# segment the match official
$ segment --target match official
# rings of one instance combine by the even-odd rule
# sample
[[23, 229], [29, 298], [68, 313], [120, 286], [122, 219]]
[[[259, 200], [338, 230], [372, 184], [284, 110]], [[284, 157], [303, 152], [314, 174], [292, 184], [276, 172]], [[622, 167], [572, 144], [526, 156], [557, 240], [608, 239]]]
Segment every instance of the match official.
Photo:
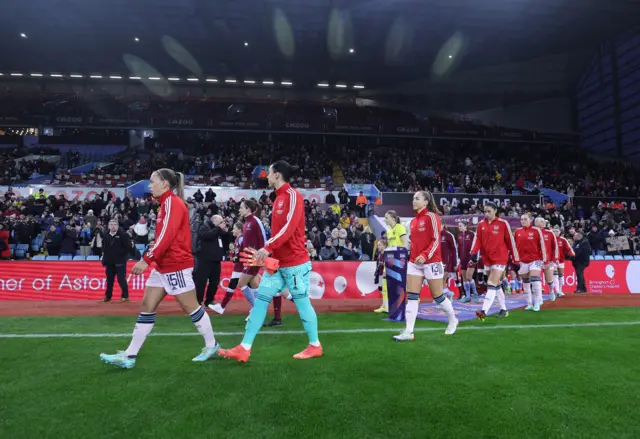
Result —
[[204, 298], [205, 307], [213, 303], [220, 280], [221, 270], [221, 262], [228, 246], [230, 239], [226, 224], [220, 215], [214, 215], [211, 220], [206, 218], [204, 222], [199, 226], [195, 254], [197, 261], [197, 266], [195, 276], [196, 291], [198, 303], [202, 304]]
[[118, 282], [122, 291], [120, 302], [125, 302], [129, 301], [129, 295], [126, 274], [126, 265], [131, 249], [131, 245], [129, 237], [124, 231], [119, 228], [119, 222], [115, 219], [111, 219], [108, 224], [108, 233], [105, 234], [103, 244], [103, 256], [102, 263], [106, 270], [107, 286], [103, 302], [111, 302], [115, 277], [117, 276]]

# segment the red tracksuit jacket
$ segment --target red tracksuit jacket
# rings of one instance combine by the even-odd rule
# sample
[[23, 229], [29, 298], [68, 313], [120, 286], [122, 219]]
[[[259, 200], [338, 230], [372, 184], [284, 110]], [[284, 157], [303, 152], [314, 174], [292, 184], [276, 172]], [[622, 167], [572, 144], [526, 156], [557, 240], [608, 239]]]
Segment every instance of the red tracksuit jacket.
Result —
[[426, 264], [441, 262], [440, 229], [441, 225], [439, 216], [425, 208], [421, 212], [417, 213], [410, 225], [410, 262], [414, 263], [418, 256], [423, 256]]
[[273, 204], [271, 227], [272, 238], [268, 240], [264, 248], [271, 253], [272, 257], [280, 261], [280, 267], [289, 267], [303, 264], [310, 261], [306, 247], [305, 232], [305, 225], [304, 202], [302, 195], [286, 183], [276, 191], [276, 198]]
[[452, 265], [455, 267], [459, 258], [457, 245], [456, 240], [453, 234], [445, 229], [441, 231], [441, 255], [443, 263]]
[[167, 191], [159, 197], [160, 205], [156, 220], [156, 233], [154, 246], [142, 258], [149, 264], [155, 262], [157, 266], [157, 271], [161, 273], [170, 273], [194, 267], [194, 261], [192, 253], [191, 234], [188, 210], [184, 201], [171, 191]]
[[547, 229], [541, 231], [544, 239], [547, 258], [544, 263], [557, 262], [559, 259], [558, 245], [557, 240], [555, 234], [551, 231]]
[[559, 262], [564, 264], [567, 254], [575, 258], [575, 253], [571, 246], [567, 240], [567, 239], [561, 236], [562, 237], [557, 238], [558, 249], [559, 257]]
[[493, 265], [507, 265], [510, 252], [514, 264], [519, 264], [520, 259], [515, 244], [508, 222], [500, 218], [496, 217], [493, 221], [489, 222], [486, 218], [480, 222], [477, 228], [477, 233], [470, 253], [475, 254], [481, 252], [483, 263], [485, 267]]
[[542, 231], [538, 228], [533, 226], [518, 228], [515, 233], [515, 241], [521, 262], [530, 263], [536, 261], [546, 261], [547, 259], [545, 246]]

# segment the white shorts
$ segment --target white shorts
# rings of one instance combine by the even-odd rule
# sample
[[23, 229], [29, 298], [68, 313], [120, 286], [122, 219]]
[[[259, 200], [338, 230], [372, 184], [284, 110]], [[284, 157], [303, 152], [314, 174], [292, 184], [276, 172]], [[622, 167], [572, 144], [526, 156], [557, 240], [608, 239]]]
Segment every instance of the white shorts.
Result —
[[444, 275], [444, 268], [442, 263], [440, 262], [419, 265], [411, 262], [409, 262], [407, 272], [408, 275], [423, 276], [426, 280], [430, 280], [443, 279]]
[[538, 271], [542, 270], [543, 265], [543, 261], [537, 260], [539, 261], [534, 261], [530, 263], [521, 262], [520, 265], [520, 269], [518, 273], [520, 274], [524, 274], [528, 273], [532, 271]]
[[190, 291], [195, 290], [195, 285], [193, 279], [193, 268], [188, 268], [183, 270], [171, 273], [161, 273], [154, 269], [152, 270], [146, 283], [146, 286], [151, 287], [159, 287], [164, 289], [167, 294], [174, 296]]
[[551, 269], [555, 269], [556, 267], [556, 263], [552, 262], [549, 263], [545, 264], [544, 263], [543, 269], [546, 270]]
[[559, 269], [563, 269], [563, 271], [565, 267], [565, 263], [563, 262], [561, 262], [557, 264], [557, 266]]
[[489, 266], [485, 266], [484, 270], [487, 275], [492, 271], [504, 272], [506, 269], [506, 265], [493, 265]]
[[231, 279], [239, 279], [243, 273], [241, 272], [234, 272], [236, 271], [232, 272]]

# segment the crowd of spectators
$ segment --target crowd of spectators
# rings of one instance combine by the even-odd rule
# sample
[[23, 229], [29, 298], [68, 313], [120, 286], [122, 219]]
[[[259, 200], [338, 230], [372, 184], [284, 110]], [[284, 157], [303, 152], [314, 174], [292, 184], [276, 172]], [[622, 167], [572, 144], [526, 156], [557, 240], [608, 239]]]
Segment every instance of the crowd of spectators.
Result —
[[[116, 218], [121, 228], [129, 234], [132, 242], [131, 258], [141, 258], [140, 249], [149, 245], [155, 237], [155, 222], [158, 204], [153, 198], [129, 199], [113, 199], [112, 194], [105, 190], [92, 200], [67, 200], [64, 195], [50, 196], [40, 192], [26, 198], [20, 197], [8, 190], [0, 199], [0, 223], [6, 234], [6, 244], [26, 244], [31, 246], [27, 256], [42, 255], [61, 256], [66, 255], [101, 256], [103, 240], [109, 220]], [[341, 206], [337, 201], [331, 205], [322, 207], [314, 202], [304, 201], [307, 221], [307, 247], [312, 260], [366, 260], [372, 258], [376, 236], [359, 222], [355, 211], [351, 209], [348, 199], [343, 196]], [[221, 215], [227, 223], [230, 231], [237, 220], [240, 200], [229, 200], [225, 202], [215, 202], [215, 192], [197, 193], [187, 200], [192, 225], [209, 220], [215, 215]], [[270, 234], [271, 197], [265, 191], [258, 201], [261, 206], [260, 219], [269, 238]], [[228, 257], [232, 254], [234, 243], [228, 242], [226, 246], [229, 252]], [[31, 247], [38, 237], [42, 238], [37, 248]], [[9, 258], [12, 254], [4, 252], [1, 257]]]
[[344, 149], [340, 162], [347, 182], [358, 183], [374, 183], [381, 191], [414, 191], [422, 188], [437, 192], [483, 193], [502, 194], [516, 191], [537, 193], [542, 187], [573, 196], [637, 197], [640, 184], [640, 176], [637, 165], [626, 162], [607, 160], [591, 156], [576, 148], [551, 146], [470, 141], [434, 140], [430, 141], [411, 141], [405, 145], [390, 146], [386, 145], [364, 150], [354, 147]]

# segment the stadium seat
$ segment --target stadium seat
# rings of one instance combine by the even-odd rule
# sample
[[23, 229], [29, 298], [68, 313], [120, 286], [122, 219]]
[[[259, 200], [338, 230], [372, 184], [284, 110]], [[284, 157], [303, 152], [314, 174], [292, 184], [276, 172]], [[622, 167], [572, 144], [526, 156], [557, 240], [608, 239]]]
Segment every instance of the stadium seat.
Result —
[[16, 246], [15, 244], [11, 244], [9, 245], [12, 256], [13, 255], [15, 254], [15, 250]]
[[89, 261], [96, 261], [100, 260], [100, 257], [95, 255], [89, 255], [91, 256], [87, 256], [86, 260]]
[[595, 255], [590, 258], [593, 260], [602, 260], [605, 258], [601, 255]]
[[85, 256], [79, 255], [77, 255], [73, 257], [73, 261], [84, 261], [86, 260]]
[[26, 257], [26, 252], [27, 252], [29, 248], [28, 244], [18, 244], [15, 249], [14, 254], [15, 258], [20, 259], [22, 259]]
[[59, 257], [58, 256], [54, 256], [48, 255], [50, 256], [46, 256], [45, 260], [48, 261], [58, 261], [59, 259]]
[[146, 245], [142, 244], [137, 244], [135, 245], [138, 251], [142, 254], [144, 251], [146, 247]]
[[605, 255], [603, 259], [606, 260], [613, 260], [613, 256], [609, 255]]
[[37, 255], [33, 257], [32, 260], [37, 261], [43, 261], [45, 260], [45, 256], [43, 255]]
[[71, 261], [73, 260], [73, 256], [71, 255], [63, 255], [59, 257], [60, 262], [61, 261]]
[[623, 256], [621, 255], [614, 255], [613, 258], [615, 260], [623, 260]]
[[625, 255], [624, 258], [624, 260], [633, 260], [634, 258], [634, 256], [632, 255]]

